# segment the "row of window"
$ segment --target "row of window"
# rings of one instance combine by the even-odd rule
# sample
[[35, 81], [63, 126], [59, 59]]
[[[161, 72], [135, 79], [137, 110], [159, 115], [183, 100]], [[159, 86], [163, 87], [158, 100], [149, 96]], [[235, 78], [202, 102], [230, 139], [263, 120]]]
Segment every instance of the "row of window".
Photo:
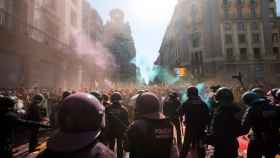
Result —
[[273, 54], [276, 59], [280, 59], [280, 55], [279, 48], [277, 47], [273, 47]]
[[[237, 25], [237, 30], [241, 32], [244, 31], [248, 30], [247, 29], [247, 24], [243, 22], [239, 22], [235, 24]], [[227, 31], [232, 31], [233, 27], [234, 24], [227, 22], [225, 22], [224, 25], [224, 30]], [[251, 22], [250, 25], [251, 30], [254, 31], [258, 31], [259, 29], [259, 23], [257, 22]]]
[[195, 52], [191, 53], [191, 62], [194, 66], [195, 65], [203, 63], [203, 56], [201, 51], [197, 51], [199, 52]]
[[[253, 33], [251, 34], [252, 42], [253, 44], [257, 44], [261, 42], [261, 37], [259, 33]], [[238, 35], [238, 40], [239, 44], [245, 44], [247, 43], [247, 39], [246, 34], [242, 33], [241, 33], [239, 34]], [[232, 34], [225, 34], [225, 44], [233, 44], [233, 38]], [[279, 43], [280, 41], [280, 34], [278, 33], [272, 33], [272, 42], [275, 43]]]
[[246, 16], [255, 17], [253, 18], [257, 17], [257, 10], [256, 6], [252, 5], [250, 8], [249, 16], [248, 14], [247, 16], [241, 7], [237, 8], [237, 11], [235, 12], [229, 11], [231, 10], [227, 7], [224, 8], [224, 17], [225, 19], [230, 18], [235, 18], [233, 17], [239, 18], [248, 17]]
[[272, 42], [275, 43], [279, 43], [280, 39], [280, 34], [278, 33], [272, 33]]
[[[244, 5], [246, 2], [246, 0], [223, 0], [223, 3], [225, 6], [231, 4], [236, 3], [234, 4], [240, 5]], [[252, 5], [256, 5], [257, 1], [258, 0], [251, 0], [247, 1], [247, 2]]]
[[[253, 33], [252, 36], [252, 43], [257, 44], [261, 42], [261, 38], [259, 33]], [[238, 40], [239, 44], [245, 44], [247, 43], [247, 39], [246, 34], [238, 34]], [[225, 44], [233, 44], [233, 36], [230, 34], [226, 34], [225, 37]]]
[[[240, 60], [247, 60], [248, 58], [248, 53], [247, 48], [240, 48], [239, 51], [240, 55], [239, 53]], [[227, 60], [233, 60], [235, 59], [234, 52], [233, 48], [227, 48], [226, 51], [226, 56]], [[262, 59], [261, 50], [260, 48], [253, 48], [253, 51], [254, 59], [258, 60]]]
[[[234, 52], [233, 48], [227, 48], [226, 51], [226, 59], [230, 61], [233, 61], [235, 59]], [[247, 48], [240, 48], [239, 51], [240, 60], [246, 60], [248, 59], [248, 55]], [[260, 48], [253, 48], [253, 51], [254, 59], [259, 60], [261, 60], [262, 59], [261, 50]], [[276, 59], [280, 59], [280, 56], [279, 47], [273, 47], [273, 55], [275, 58]]]
[[192, 34], [192, 47], [194, 48], [198, 48], [200, 45], [201, 38], [201, 34], [198, 32], [196, 32]]

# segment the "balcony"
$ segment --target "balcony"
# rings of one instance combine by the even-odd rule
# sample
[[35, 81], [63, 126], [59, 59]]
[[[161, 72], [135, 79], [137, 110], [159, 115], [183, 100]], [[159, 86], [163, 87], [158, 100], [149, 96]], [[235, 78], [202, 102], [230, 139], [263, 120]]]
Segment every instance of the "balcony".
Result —
[[34, 40], [40, 43], [55, 49], [59, 51], [69, 51], [73, 52], [73, 49], [68, 45], [51, 36], [47, 33], [34, 26], [29, 24], [22, 18], [16, 17], [16, 16], [9, 13], [3, 9], [0, 9], [0, 29], [3, 29], [13, 33], [16, 35], [20, 34], [26, 36], [26, 37]]

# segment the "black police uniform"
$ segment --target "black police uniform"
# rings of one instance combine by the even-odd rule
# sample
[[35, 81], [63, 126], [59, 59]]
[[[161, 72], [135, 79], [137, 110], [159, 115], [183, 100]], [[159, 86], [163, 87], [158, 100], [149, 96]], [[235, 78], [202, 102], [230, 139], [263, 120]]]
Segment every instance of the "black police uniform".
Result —
[[237, 106], [232, 104], [233, 105], [218, 105], [218, 106], [213, 112], [213, 114], [211, 120], [209, 129], [210, 133], [210, 135], [207, 142], [215, 147], [214, 156], [214, 158], [236, 158], [238, 155], [238, 144], [237, 137], [238, 137], [245, 134], [242, 130], [241, 125], [241, 120], [239, 120], [237, 116], [240, 111], [240, 110]]
[[199, 157], [205, 157], [205, 151], [203, 147], [203, 140], [205, 136], [205, 133], [206, 127], [209, 122], [209, 110], [205, 102], [204, 103], [198, 95], [197, 97], [193, 97], [184, 102], [182, 106], [179, 110], [179, 114], [181, 115], [185, 115], [186, 130], [184, 139], [183, 148], [181, 154], [181, 158], [185, 158], [189, 150], [191, 143], [193, 147], [198, 147], [198, 153]]
[[264, 156], [267, 158], [274, 158], [280, 151], [280, 139], [279, 126], [280, 128], [279, 121], [279, 107], [277, 107], [270, 105], [267, 101], [263, 100], [259, 100], [251, 105], [246, 111], [243, 118], [242, 123], [243, 127], [247, 130], [247, 133], [251, 127], [253, 131], [253, 134], [250, 140], [248, 147], [247, 157], [250, 158], [262, 158], [260, 157]]
[[176, 130], [177, 138], [178, 147], [181, 151], [182, 146], [182, 142], [181, 129], [181, 125], [180, 116], [177, 115], [177, 111], [181, 106], [181, 104], [179, 100], [175, 98], [169, 97], [164, 101], [163, 108], [163, 112], [166, 117], [170, 119], [175, 126]]
[[12, 146], [14, 142], [15, 132], [16, 127], [21, 126], [33, 128], [35, 127], [37, 128], [42, 127], [46, 128], [49, 126], [44, 125], [31, 121], [29, 121], [21, 119], [20, 118], [15, 112], [11, 111], [6, 111], [8, 112], [1, 112], [0, 117], [0, 124], [5, 126], [0, 131], [0, 157], [7, 158], [11, 158], [12, 156]]
[[127, 143], [127, 149], [126, 149], [130, 154], [130, 158], [170, 158], [170, 153], [173, 143], [174, 139], [174, 127], [172, 123], [168, 120], [166, 119], [157, 120], [149, 119], [140, 119], [132, 123], [128, 130], [127, 135], [128, 142]]
[[[39, 103], [31, 103], [29, 108], [28, 111], [27, 116], [27, 120], [33, 121], [40, 122], [42, 118], [42, 109]], [[29, 152], [33, 152], [38, 144], [38, 138], [39, 128], [37, 127], [33, 127], [31, 128], [30, 129], [29, 147]]]
[[122, 158], [123, 156], [123, 148], [124, 138], [124, 134], [129, 124], [128, 117], [128, 112], [126, 108], [119, 103], [113, 103], [112, 105], [106, 108], [106, 126], [105, 130], [106, 134], [106, 138], [108, 139], [110, 148], [113, 150], [114, 150], [115, 145], [115, 141], [117, 138], [117, 148], [118, 158]]

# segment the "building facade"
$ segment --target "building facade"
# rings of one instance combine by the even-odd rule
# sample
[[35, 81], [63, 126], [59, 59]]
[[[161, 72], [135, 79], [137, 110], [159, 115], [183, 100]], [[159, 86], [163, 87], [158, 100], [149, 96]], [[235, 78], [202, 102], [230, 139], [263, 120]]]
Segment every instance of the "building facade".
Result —
[[86, 88], [88, 84], [89, 85], [95, 85], [95, 83], [104, 81], [104, 78], [108, 76], [103, 70], [100, 70], [100, 66], [98, 66], [96, 61], [98, 60], [96, 56], [96, 53], [92, 53], [92, 51], [99, 51], [99, 55], [100, 54], [104, 53], [98, 49], [103, 48], [102, 44], [103, 34], [103, 22], [101, 17], [96, 10], [96, 9], [91, 6], [88, 1], [83, 1], [82, 18], [82, 37], [84, 38], [84, 42], [85, 42], [89, 44], [91, 48], [87, 50], [85, 50], [89, 52], [85, 52], [82, 56], [83, 60], [83, 66], [85, 71], [83, 71], [83, 87]]
[[103, 21], [101, 17], [98, 12], [97, 12], [95, 8], [92, 8], [88, 1], [83, 1], [82, 21], [82, 25], [83, 33], [91, 39], [91, 40], [96, 41], [102, 41], [103, 37], [104, 28], [103, 25]]
[[75, 34], [80, 32], [82, 29], [82, 0], [23, 0], [19, 1], [15, 0], [0, 0], [0, 57], [1, 63], [0, 68], [0, 72], [3, 73], [0, 80], [0, 87], [7, 88], [14, 88], [19, 86], [32, 87], [58, 88], [69, 89], [78, 89], [81, 87], [82, 77], [81, 73], [82, 69], [80, 58], [73, 47], [73, 41]]
[[[247, 81], [264, 80], [273, 81], [277, 81], [279, 72], [274, 68], [280, 61], [278, 60], [279, 44], [279, 18], [276, 17], [276, 2], [272, 0], [187, 0], [182, 0], [178, 2], [174, 15], [172, 19], [180, 19], [178, 20], [172, 20], [169, 27], [178, 28], [178, 25], [183, 25], [182, 31], [185, 37], [184, 41], [180, 38], [176, 37], [177, 43], [185, 43], [178, 46], [168, 47], [170, 43], [166, 42], [169, 38], [168, 34], [172, 34], [168, 29], [164, 38], [160, 51], [160, 65], [172, 65], [164, 62], [168, 56], [179, 52], [178, 59], [181, 59], [174, 65], [183, 65], [188, 67], [191, 71], [192, 75], [197, 76], [215, 77], [219, 76], [228, 80], [234, 74], [238, 72], [242, 72]], [[180, 14], [178, 10], [182, 10]], [[183, 16], [186, 14], [190, 16]]]
[[113, 9], [110, 13], [110, 20], [105, 24], [104, 29], [103, 43], [108, 49], [113, 56], [115, 61], [114, 71], [112, 74], [111, 78], [115, 80], [115, 81], [128, 82], [135, 82], [136, 80], [136, 67], [132, 62], [132, 61], [136, 56], [136, 51], [133, 38], [132, 35], [130, 26], [125, 20], [124, 12], [118, 9]]

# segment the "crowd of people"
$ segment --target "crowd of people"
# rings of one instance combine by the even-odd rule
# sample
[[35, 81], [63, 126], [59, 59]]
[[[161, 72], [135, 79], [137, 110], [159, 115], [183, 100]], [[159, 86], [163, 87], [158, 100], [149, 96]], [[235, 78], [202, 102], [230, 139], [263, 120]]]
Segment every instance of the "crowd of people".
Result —
[[42, 158], [70, 157], [77, 158], [109, 158], [114, 157], [123, 158], [127, 152], [130, 158], [202, 158], [209, 157], [209, 149], [213, 150], [212, 157], [217, 158], [237, 158], [239, 146], [238, 138], [243, 135], [249, 142], [246, 157], [251, 158], [273, 158], [280, 153], [280, 89], [275, 88], [270, 90], [263, 88], [253, 88], [247, 91], [243, 88], [229, 88], [218, 85], [203, 88], [190, 85], [185, 85], [179, 87], [160, 85], [137, 87], [132, 85], [116, 87], [111, 89], [81, 92], [77, 91], [59, 91], [53, 92], [43, 89], [26, 90], [22, 88], [15, 90], [0, 90], [0, 122], [5, 125], [0, 131], [0, 156], [11, 158], [14, 141], [14, 137], [17, 127], [23, 126], [30, 130], [29, 147], [30, 154], [35, 151], [38, 144], [38, 138], [39, 128], [46, 128], [53, 131], [47, 142], [46, 149], [35, 157]]

